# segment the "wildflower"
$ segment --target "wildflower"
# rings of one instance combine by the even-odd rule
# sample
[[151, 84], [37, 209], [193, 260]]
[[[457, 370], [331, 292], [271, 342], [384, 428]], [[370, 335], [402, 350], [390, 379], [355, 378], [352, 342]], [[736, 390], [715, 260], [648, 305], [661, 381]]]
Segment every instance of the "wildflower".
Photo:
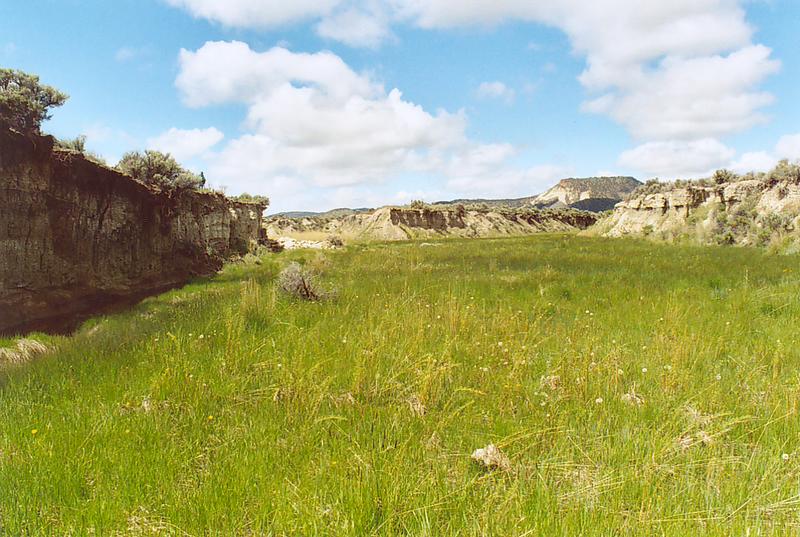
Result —
[[790, 455], [787, 453], [783, 453], [781, 458], [782, 458], [783, 461], [788, 461], [790, 459]]
[[667, 364], [663, 366], [663, 369], [666, 371], [671, 371], [672, 368], [671, 365]]
[[598, 397], [595, 401], [596, 404], [602, 404], [604, 401], [602, 397]]
[[213, 415], [209, 415], [207, 418], [208, 421], [210, 422], [214, 420], [214, 416]]
[[38, 434], [38, 429], [32, 429], [31, 432], [31, 434], [35, 436], [36, 435]]
[[722, 378], [723, 377], [719, 374], [717, 374], [715, 378], [716, 378], [717, 381], [720, 381]]
[[498, 342], [498, 347], [503, 347], [503, 342], [501, 341], [502, 342]]
[[648, 370], [645, 366], [643, 369], [642, 367], [642, 373], [645, 374], [649, 371]]
[[624, 370], [620, 369], [618, 369], [617, 372], [618, 375], [624, 375]]

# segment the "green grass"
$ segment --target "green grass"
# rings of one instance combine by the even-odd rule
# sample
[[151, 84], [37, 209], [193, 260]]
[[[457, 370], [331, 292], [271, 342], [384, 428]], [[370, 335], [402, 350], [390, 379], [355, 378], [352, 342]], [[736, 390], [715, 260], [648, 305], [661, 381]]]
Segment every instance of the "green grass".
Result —
[[[0, 535], [556, 535], [796, 535], [800, 524], [800, 436], [799, 257], [766, 255], [751, 249], [678, 247], [638, 241], [545, 235], [515, 239], [446, 241], [433, 248], [410, 243], [353, 246], [345, 252], [281, 254], [256, 265], [231, 265], [219, 276], [146, 301], [127, 313], [89, 322], [72, 338], [52, 338], [56, 352], [0, 374]], [[300, 303], [274, 293], [276, 272], [290, 259], [301, 259], [323, 270], [325, 280], [339, 287], [338, 299], [325, 303]], [[496, 443], [512, 460], [510, 472], [484, 472], [469, 460], [473, 449]], [[621, 400], [632, 388], [645, 403], [637, 406]]]

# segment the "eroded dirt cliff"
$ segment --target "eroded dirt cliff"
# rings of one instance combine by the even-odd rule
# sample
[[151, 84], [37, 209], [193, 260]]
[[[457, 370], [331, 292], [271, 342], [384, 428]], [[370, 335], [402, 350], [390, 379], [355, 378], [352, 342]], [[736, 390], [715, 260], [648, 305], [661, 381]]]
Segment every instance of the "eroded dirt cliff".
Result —
[[259, 238], [262, 208], [229, 200], [220, 194], [189, 192], [172, 194], [156, 191], [113, 170], [97, 164], [77, 153], [54, 149], [52, 137], [30, 139], [4, 130], [0, 135], [0, 333], [48, 328], [62, 324], [69, 319], [104, 307], [116, 301], [126, 300], [182, 284], [193, 277], [215, 273], [226, 257], [246, 251], [251, 241]]
[[273, 237], [290, 236], [299, 237], [321, 237], [327, 234], [339, 235], [347, 239], [364, 240], [401, 240], [444, 237], [492, 237], [551, 232], [574, 231], [584, 229], [595, 223], [598, 217], [593, 213], [571, 210], [497, 209], [475, 210], [453, 207], [434, 206], [422, 209], [415, 209], [407, 207], [385, 207], [369, 213], [349, 215], [339, 218], [307, 218], [291, 219], [283, 217], [272, 218], [267, 221], [267, 233]]
[[644, 191], [617, 205], [611, 216], [600, 222], [592, 232], [613, 237], [630, 235], [646, 236], [667, 240], [685, 239], [704, 244], [737, 244], [749, 246], [775, 246], [784, 251], [797, 250], [800, 221], [800, 166], [784, 163], [768, 174], [753, 174], [743, 177], [733, 177], [728, 181], [709, 180], [660, 186], [655, 184], [657, 192]]

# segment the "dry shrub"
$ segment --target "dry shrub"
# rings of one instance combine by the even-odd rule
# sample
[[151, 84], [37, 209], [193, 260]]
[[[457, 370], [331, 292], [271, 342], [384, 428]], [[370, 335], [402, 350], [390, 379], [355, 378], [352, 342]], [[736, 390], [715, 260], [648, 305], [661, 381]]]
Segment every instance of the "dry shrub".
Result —
[[0, 367], [4, 364], [18, 364], [25, 363], [39, 356], [46, 354], [50, 350], [47, 346], [37, 341], [29, 339], [21, 339], [16, 342], [15, 348], [0, 348]]
[[330, 246], [332, 248], [340, 248], [344, 247], [344, 242], [341, 237], [337, 235], [332, 234], [327, 237], [326, 241]]
[[278, 277], [277, 284], [278, 288], [283, 292], [293, 297], [308, 301], [321, 301], [332, 297], [333, 293], [323, 288], [319, 282], [317, 276], [309, 270], [302, 267], [299, 263], [293, 262], [281, 271]]

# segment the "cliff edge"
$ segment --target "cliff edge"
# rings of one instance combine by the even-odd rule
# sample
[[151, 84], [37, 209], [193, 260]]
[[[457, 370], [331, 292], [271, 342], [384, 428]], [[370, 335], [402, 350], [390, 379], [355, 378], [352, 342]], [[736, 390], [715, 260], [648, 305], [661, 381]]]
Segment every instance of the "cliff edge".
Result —
[[214, 274], [228, 256], [246, 252], [250, 244], [260, 236], [262, 207], [231, 201], [221, 194], [189, 191], [171, 193], [155, 190], [116, 171], [89, 160], [79, 153], [55, 149], [53, 137], [28, 138], [10, 131], [0, 131], [0, 334], [59, 326], [63, 320], [100, 309], [114, 302], [142, 296], [186, 283], [191, 277]]

